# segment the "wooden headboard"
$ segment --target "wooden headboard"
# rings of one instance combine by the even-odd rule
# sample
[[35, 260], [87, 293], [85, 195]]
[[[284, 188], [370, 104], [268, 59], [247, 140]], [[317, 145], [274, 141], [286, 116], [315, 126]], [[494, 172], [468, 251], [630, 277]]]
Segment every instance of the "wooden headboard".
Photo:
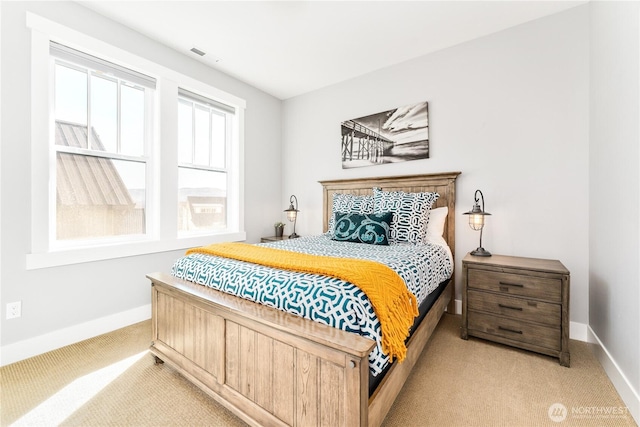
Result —
[[[433, 207], [448, 206], [448, 211], [443, 236], [455, 257], [455, 202], [456, 178], [462, 172], [448, 172], [443, 173], [385, 177], [348, 179], [320, 181], [323, 187], [323, 232], [327, 231], [330, 216], [332, 212], [333, 195], [337, 193], [361, 195], [372, 194], [374, 186], [386, 191], [425, 192], [437, 192], [440, 196]], [[449, 308], [450, 313], [454, 313], [455, 295], [453, 295]]]
[[455, 255], [455, 183], [457, 176], [462, 172], [449, 172], [444, 173], [386, 177], [350, 179], [324, 181], [320, 181], [323, 187], [323, 232], [327, 231], [332, 208], [333, 196], [336, 193], [361, 195], [372, 194], [374, 186], [386, 191], [425, 192], [437, 192], [440, 196], [433, 207], [447, 206], [449, 210], [444, 229], [444, 237], [452, 251]]

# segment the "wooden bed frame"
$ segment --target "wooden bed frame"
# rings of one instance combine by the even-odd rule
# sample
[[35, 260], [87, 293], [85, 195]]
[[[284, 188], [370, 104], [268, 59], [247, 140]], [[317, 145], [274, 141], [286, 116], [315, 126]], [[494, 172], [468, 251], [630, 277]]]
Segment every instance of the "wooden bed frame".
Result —
[[[447, 306], [453, 312], [455, 291], [453, 278], [409, 340], [406, 360], [393, 366], [370, 397], [368, 355], [375, 344], [372, 340], [227, 294], [162, 273], [154, 273], [147, 276], [152, 281], [152, 344], [150, 350], [158, 362], [165, 362], [230, 410], [250, 425], [291, 426], [380, 426]], [[436, 191], [441, 195], [434, 207], [449, 206], [444, 237], [455, 254], [455, 181], [459, 172], [426, 175], [323, 181], [324, 227], [326, 231], [334, 193], [371, 194], [374, 186], [390, 191], [401, 190], [408, 192]]]

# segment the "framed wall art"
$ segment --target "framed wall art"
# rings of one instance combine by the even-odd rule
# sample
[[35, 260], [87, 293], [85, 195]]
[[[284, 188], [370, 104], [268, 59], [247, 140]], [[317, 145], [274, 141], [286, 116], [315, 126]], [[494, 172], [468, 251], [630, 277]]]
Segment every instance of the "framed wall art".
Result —
[[341, 144], [342, 168], [351, 168], [429, 158], [428, 113], [428, 102], [421, 102], [354, 119], [343, 121], [341, 125]]

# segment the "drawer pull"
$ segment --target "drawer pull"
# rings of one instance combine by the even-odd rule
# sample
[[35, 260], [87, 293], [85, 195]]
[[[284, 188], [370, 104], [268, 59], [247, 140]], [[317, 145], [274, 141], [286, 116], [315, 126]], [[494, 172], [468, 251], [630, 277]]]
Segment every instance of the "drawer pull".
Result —
[[500, 281], [499, 284], [502, 285], [506, 286], [510, 286], [522, 288], [525, 286], [522, 284], [512, 283]]
[[514, 310], [521, 311], [524, 309], [521, 307], [517, 307], [511, 306], [500, 304], [498, 304], [500, 308], [509, 309]]
[[524, 332], [517, 330], [515, 330], [507, 328], [500, 326], [498, 326], [498, 329], [504, 331], [510, 332], [518, 334], [522, 334]]

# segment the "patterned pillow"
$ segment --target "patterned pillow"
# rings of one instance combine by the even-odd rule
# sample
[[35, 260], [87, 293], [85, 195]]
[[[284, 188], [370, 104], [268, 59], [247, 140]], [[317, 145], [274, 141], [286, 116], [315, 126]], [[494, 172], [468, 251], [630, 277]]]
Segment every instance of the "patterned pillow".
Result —
[[378, 245], [389, 245], [388, 237], [390, 230], [390, 226], [393, 214], [390, 212], [374, 214], [363, 214], [343, 213], [335, 212], [335, 231], [331, 240]]
[[439, 194], [431, 192], [409, 193], [401, 191], [389, 192], [374, 188], [374, 213], [392, 212], [393, 214], [389, 239], [391, 243], [398, 243], [403, 242], [414, 243], [425, 243], [427, 227], [429, 216], [429, 211], [434, 202], [438, 199]]
[[333, 196], [332, 213], [329, 219], [328, 232], [333, 236], [334, 231], [335, 217], [335, 213], [352, 213], [365, 214], [374, 212], [374, 200], [373, 195], [359, 195], [336, 193]]

